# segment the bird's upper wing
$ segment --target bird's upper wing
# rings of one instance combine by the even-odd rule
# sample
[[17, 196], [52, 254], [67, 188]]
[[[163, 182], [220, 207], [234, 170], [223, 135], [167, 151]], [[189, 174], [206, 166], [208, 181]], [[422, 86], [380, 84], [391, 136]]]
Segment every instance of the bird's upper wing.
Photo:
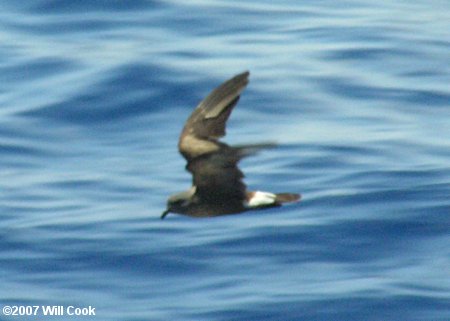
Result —
[[239, 99], [241, 93], [248, 83], [249, 72], [244, 72], [228, 80], [212, 91], [196, 108], [189, 117], [181, 134], [179, 142], [179, 149], [181, 153], [187, 160], [186, 169], [192, 173], [193, 179], [192, 183], [196, 190], [195, 195], [202, 202], [209, 204], [229, 204], [233, 202], [241, 206], [246, 197], [246, 187], [242, 180], [244, 176], [238, 165], [239, 160], [262, 149], [274, 146], [274, 144], [267, 143], [263, 144], [245, 145], [231, 147], [217, 139], [225, 135], [226, 122]]
[[214, 90], [203, 100], [199, 104], [189, 117], [180, 136], [179, 142], [178, 146], [181, 154], [189, 161], [200, 156], [219, 150], [224, 145], [217, 140], [225, 134], [226, 122], [232, 111], [239, 99], [240, 94], [245, 88], [248, 83], [249, 72], [245, 72], [235, 76], [222, 84]]

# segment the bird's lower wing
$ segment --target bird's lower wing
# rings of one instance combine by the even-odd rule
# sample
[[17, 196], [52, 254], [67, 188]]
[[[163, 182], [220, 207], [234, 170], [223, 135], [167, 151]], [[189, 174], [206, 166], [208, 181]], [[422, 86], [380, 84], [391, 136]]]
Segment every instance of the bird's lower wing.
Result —
[[242, 180], [244, 176], [237, 164], [240, 158], [231, 152], [227, 153], [220, 152], [211, 154], [204, 157], [198, 158], [188, 163], [187, 168], [193, 175], [193, 185], [196, 186], [196, 196], [207, 202], [242, 202], [246, 197], [246, 187]]

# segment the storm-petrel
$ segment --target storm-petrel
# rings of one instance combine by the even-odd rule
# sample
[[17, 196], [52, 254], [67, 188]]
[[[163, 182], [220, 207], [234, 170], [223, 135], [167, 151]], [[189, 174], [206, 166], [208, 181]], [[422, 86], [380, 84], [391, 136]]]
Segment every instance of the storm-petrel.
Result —
[[239, 99], [241, 93], [248, 83], [249, 71], [237, 75], [225, 82], [215, 89], [203, 100], [199, 104], [189, 117], [180, 136], [178, 146], [180, 152], [187, 161], [186, 169], [193, 175], [192, 186], [189, 190], [170, 196], [167, 203], [167, 208], [161, 216], [162, 220], [170, 212], [196, 217], [206, 217], [240, 213], [245, 211], [279, 206], [283, 203], [296, 201], [300, 200], [300, 195], [292, 193], [274, 193], [258, 191], [247, 191], [242, 179], [244, 176], [238, 166], [238, 162], [243, 158], [271, 145], [272, 144], [262, 144], [235, 146], [230, 146], [218, 140], [225, 135], [226, 122]]

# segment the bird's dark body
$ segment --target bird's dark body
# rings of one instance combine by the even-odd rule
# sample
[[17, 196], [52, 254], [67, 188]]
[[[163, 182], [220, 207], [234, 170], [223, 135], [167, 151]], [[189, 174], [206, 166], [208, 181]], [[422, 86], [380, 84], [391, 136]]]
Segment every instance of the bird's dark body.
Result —
[[168, 201], [168, 209], [163, 213], [162, 219], [170, 212], [197, 217], [205, 217], [240, 213], [252, 209], [257, 209], [278, 206], [282, 203], [295, 201], [299, 199], [301, 195], [292, 193], [276, 194], [264, 192], [248, 192], [242, 180], [244, 176], [238, 165], [241, 159], [254, 153], [261, 149], [273, 146], [273, 144], [258, 144], [233, 147], [217, 140], [225, 135], [226, 121], [239, 100], [239, 96], [248, 83], [249, 72], [245, 72], [230, 79], [212, 91], [196, 108], [188, 119], [181, 133], [178, 145], [180, 152], [187, 161], [186, 169], [192, 174], [193, 179], [191, 189], [171, 196]]

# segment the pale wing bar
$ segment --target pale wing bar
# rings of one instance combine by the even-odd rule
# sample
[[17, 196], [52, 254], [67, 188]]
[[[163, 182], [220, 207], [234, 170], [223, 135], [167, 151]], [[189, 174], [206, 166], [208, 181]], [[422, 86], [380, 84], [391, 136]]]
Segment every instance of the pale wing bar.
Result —
[[188, 119], [179, 139], [179, 149], [181, 154], [189, 161], [204, 154], [217, 151], [224, 145], [216, 140], [225, 135], [226, 122], [234, 107], [238, 102], [240, 93], [243, 91], [248, 83], [249, 72], [244, 72], [230, 79], [212, 91], [196, 108]]

